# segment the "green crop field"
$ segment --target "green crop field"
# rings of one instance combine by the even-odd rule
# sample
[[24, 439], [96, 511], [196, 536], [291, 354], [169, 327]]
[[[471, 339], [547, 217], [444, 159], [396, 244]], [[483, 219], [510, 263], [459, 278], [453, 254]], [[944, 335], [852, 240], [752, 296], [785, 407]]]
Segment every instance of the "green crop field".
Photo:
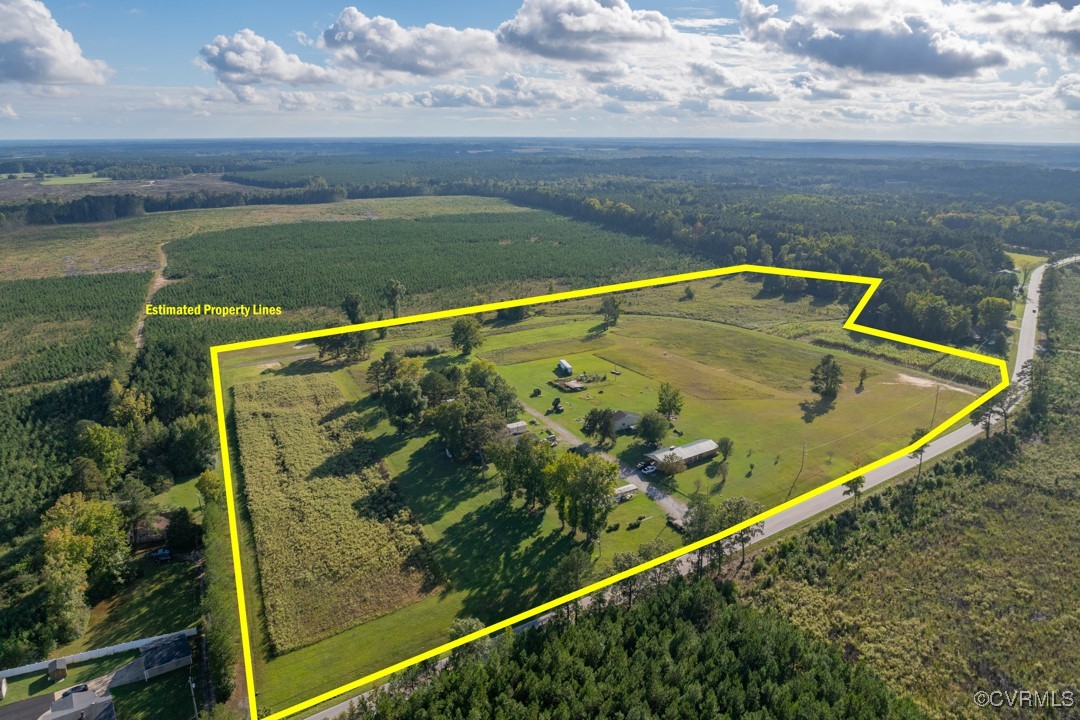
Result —
[[0, 387], [10, 387], [59, 380], [104, 370], [124, 356], [125, 350], [134, 347], [131, 332], [150, 279], [150, 273], [116, 273], [100, 275], [0, 282]]
[[133, 268], [148, 269], [160, 266], [157, 246], [194, 235], [247, 227], [308, 222], [333, 222], [372, 219], [413, 219], [437, 215], [503, 213], [524, 210], [499, 199], [461, 196], [441, 196], [353, 200], [331, 204], [301, 205], [263, 205], [153, 213], [138, 217], [99, 223], [70, 225], [30, 226], [8, 230], [0, 250], [0, 280], [37, 278], [77, 273], [102, 272]]
[[287, 652], [426, 596], [435, 589], [419, 529], [391, 486], [372, 465], [373, 454], [331, 378], [324, 376], [305, 376], [236, 387], [235, 410], [240, 459], [259, 559], [260, 577], [269, 635], [276, 653]]

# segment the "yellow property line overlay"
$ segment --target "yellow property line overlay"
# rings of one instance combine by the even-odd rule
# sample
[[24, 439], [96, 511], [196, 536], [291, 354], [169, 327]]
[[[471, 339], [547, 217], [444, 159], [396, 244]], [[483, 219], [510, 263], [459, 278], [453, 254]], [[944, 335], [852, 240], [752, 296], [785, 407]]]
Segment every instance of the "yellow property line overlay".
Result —
[[226, 499], [228, 512], [245, 673], [251, 720], [258, 720], [252, 656], [233, 488], [219, 362], [222, 353], [288, 342], [296, 342], [357, 331], [437, 320], [528, 305], [541, 304], [742, 273], [768, 274], [867, 285], [867, 290], [843, 325], [844, 329], [990, 365], [999, 368], [1001, 380], [992, 388], [911, 444], [716, 534], [690, 544], [456, 639], [267, 716], [262, 720], [280, 720], [364, 686], [478, 639], [491, 635], [660, 565], [689, 554], [785, 511], [857, 477], [911, 453], [935, 439], [958, 420], [966, 419], [972, 411], [1009, 386], [1008, 368], [1005, 360], [861, 325], [856, 320], [882, 282], [882, 278], [745, 264], [725, 268], [706, 270], [421, 314], [339, 327], [214, 346], [210, 348]]

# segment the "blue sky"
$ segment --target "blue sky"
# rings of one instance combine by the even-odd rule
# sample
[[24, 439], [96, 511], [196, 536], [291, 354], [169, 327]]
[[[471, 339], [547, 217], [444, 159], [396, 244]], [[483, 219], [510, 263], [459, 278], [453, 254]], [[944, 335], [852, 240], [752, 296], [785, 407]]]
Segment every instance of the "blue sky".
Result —
[[0, 0], [0, 138], [71, 138], [428, 135], [592, 135], [1080, 142], [1080, 9], [1073, 0], [850, 0], [723, 0], [706, 4], [673, 0], [501, 0], [490, 2], [253, 2], [246, 0], [151, 2]]

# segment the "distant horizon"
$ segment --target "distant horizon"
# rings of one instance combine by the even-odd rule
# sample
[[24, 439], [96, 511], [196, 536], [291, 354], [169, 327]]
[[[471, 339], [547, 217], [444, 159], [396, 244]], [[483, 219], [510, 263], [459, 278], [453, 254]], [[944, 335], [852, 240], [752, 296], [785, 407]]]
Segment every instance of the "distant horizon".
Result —
[[445, 141], [546, 141], [573, 142], [600, 141], [629, 141], [649, 143], [672, 142], [801, 144], [868, 145], [953, 146], [971, 147], [986, 146], [1021, 147], [1080, 147], [1080, 141], [1038, 142], [980, 140], [969, 141], [938, 139], [919, 140], [901, 139], [838, 139], [826, 137], [814, 138], [676, 136], [621, 136], [495, 135], [450, 135], [324, 136], [268, 136], [250, 136], [126, 137], [119, 136], [103, 138], [81, 137], [39, 139], [35, 138], [0, 138], [0, 147], [8, 144], [59, 145], [70, 143], [100, 144], [125, 142], [129, 143], [266, 142], [280, 141], [297, 142], [368, 142], [436, 140]]
[[316, 0], [303, 3], [191, 0], [187, 3], [60, 3], [55, 0], [0, 0], [4, 62], [0, 64], [0, 135], [21, 140], [241, 139], [391, 137], [746, 138], [756, 140], [1080, 145], [1080, 0], [910, 0], [898, 4], [856, 0], [724, 0], [699, 7], [672, 0], [492, 0], [460, 3]]

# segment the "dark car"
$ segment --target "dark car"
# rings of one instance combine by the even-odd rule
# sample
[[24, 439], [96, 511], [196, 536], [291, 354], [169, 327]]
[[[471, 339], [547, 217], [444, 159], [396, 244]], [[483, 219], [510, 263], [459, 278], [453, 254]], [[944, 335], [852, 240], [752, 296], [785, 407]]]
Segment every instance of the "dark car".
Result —
[[160, 548], [150, 553], [150, 557], [154, 562], [163, 563], [171, 562], [172, 558], [171, 551], [166, 548]]
[[66, 690], [62, 693], [61, 697], [67, 697], [73, 694], [88, 691], [88, 684], [80, 684], [70, 688]]

